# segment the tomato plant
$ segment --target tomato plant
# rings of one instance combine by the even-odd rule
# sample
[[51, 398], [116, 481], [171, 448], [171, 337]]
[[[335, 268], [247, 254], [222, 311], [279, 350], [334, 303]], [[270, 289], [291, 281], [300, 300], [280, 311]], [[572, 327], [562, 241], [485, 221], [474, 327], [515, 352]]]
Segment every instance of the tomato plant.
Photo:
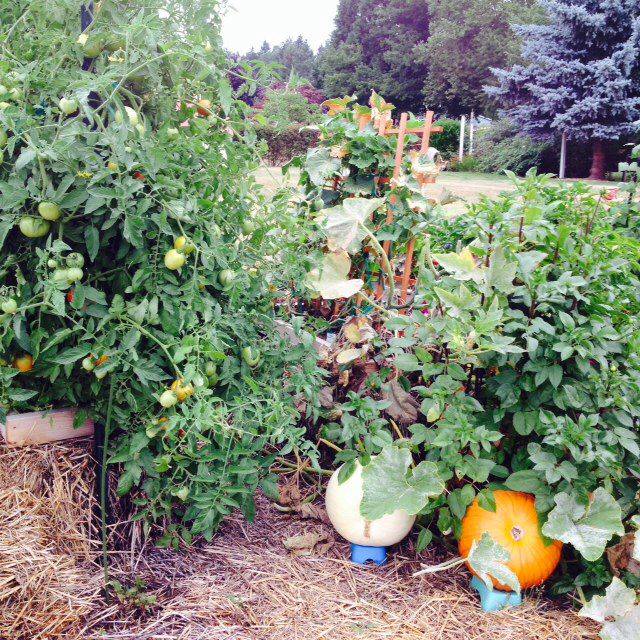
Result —
[[[135, 490], [139, 514], [149, 523], [169, 517], [180, 520], [184, 536], [200, 533], [211, 536], [224, 516], [237, 508], [252, 518], [254, 492], [277, 455], [303, 443], [295, 395], [316, 392], [317, 371], [310, 344], [284, 348], [275, 327], [278, 290], [301, 279], [307, 265], [284, 235], [298, 224], [282, 199], [266, 200], [251, 177], [258, 160], [246, 105], [233, 97], [224, 53], [208, 41], [219, 28], [218, 2], [101, 1], [80, 35], [81, 1], [55, 0], [5, 10], [3, 20], [11, 24], [0, 61], [1, 80], [23, 92], [0, 112], [0, 143], [6, 155], [0, 170], [0, 287], [8, 292], [0, 322], [0, 346], [6, 364], [0, 368], [0, 396], [4, 412], [79, 405], [112, 428], [111, 463], [120, 467], [119, 495]], [[243, 357], [245, 345], [259, 345], [259, 351]], [[279, 382], [287, 375], [287, 389]]]

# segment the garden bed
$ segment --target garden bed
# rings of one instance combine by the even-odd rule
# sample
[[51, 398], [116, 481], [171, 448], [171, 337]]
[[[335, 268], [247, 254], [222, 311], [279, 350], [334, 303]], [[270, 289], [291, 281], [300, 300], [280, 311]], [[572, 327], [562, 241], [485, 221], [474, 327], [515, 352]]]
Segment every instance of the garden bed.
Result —
[[[23, 610], [8, 605], [12, 596], [4, 596], [1, 637], [119, 640], [290, 639], [320, 640], [442, 638], [461, 640], [586, 640], [598, 637], [596, 627], [571, 612], [567, 601], [557, 604], [531, 593], [522, 607], [496, 614], [482, 613], [475, 595], [469, 592], [467, 570], [416, 579], [410, 576], [419, 566], [407, 546], [394, 548], [390, 563], [382, 568], [360, 568], [348, 562], [348, 544], [336, 539], [331, 527], [318, 520], [281, 513], [265, 498], [259, 498], [256, 524], [250, 525], [240, 515], [229, 518], [213, 541], [179, 552], [157, 549], [150, 544], [142, 545], [134, 527], [128, 549], [112, 553], [112, 578], [129, 588], [137, 577], [146, 583], [136, 597], [104, 603], [99, 591], [102, 572], [95, 562], [97, 532], [91, 525], [93, 473], [90, 455], [81, 440], [79, 444], [49, 445], [18, 450], [0, 448], [0, 472], [3, 500], [14, 504], [0, 549], [0, 575], [7, 579], [29, 576], [30, 592], [20, 600]], [[321, 536], [314, 550], [298, 556], [284, 547], [285, 539], [310, 533]], [[20, 521], [30, 525], [36, 519], [42, 526], [18, 530]], [[140, 607], [140, 600], [156, 598], [156, 605]], [[434, 562], [442, 558], [422, 554], [421, 561]], [[6, 636], [10, 622], [13, 626], [10, 636]]]

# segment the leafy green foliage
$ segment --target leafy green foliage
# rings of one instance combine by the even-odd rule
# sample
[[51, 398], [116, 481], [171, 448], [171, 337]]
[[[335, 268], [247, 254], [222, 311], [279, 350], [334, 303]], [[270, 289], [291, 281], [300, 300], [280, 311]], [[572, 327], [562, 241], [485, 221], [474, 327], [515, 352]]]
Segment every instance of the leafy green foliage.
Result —
[[508, 0], [497, 3], [486, 0], [432, 0], [430, 4], [431, 14], [431, 26], [429, 39], [419, 47], [418, 59], [427, 65], [424, 92], [426, 102], [431, 108], [456, 116], [474, 110], [482, 112], [492, 110], [493, 106], [484, 91], [484, 86], [492, 80], [491, 68], [504, 68], [519, 59], [519, 41], [511, 26], [514, 22], [521, 23], [531, 22], [541, 14], [530, 6], [534, 3]]
[[427, 40], [429, 28], [429, 8], [427, 0], [341, 0], [338, 6], [335, 29], [329, 41], [319, 54], [317, 72], [323, 89], [329, 97], [355, 93], [362, 99], [366, 98], [373, 89], [387, 97], [401, 108], [419, 113], [423, 108], [422, 86], [427, 67], [424, 61], [416, 59], [420, 44]]
[[[293, 396], [305, 393], [312, 413], [318, 372], [309, 339], [285, 348], [275, 328], [275, 306], [279, 287], [302, 281], [309, 264], [296, 253], [306, 223], [294, 217], [279, 195], [268, 203], [250, 176], [258, 161], [247, 106], [234, 99], [222, 51], [208, 42], [219, 30], [218, 4], [213, 1], [176, 3], [103, 1], [85, 35], [96, 44], [89, 60], [83, 58], [88, 48], [77, 41], [81, 2], [56, 0], [45, 5], [30, 5], [22, 16], [16, 14], [0, 67], [3, 79], [19, 90], [0, 112], [0, 129], [9, 133], [0, 174], [0, 281], [3, 293], [14, 297], [18, 308], [1, 316], [0, 339], [4, 358], [0, 373], [1, 412], [79, 405], [115, 433], [110, 462], [121, 466], [118, 495], [134, 492], [138, 515], [150, 522], [174, 519], [182, 525], [175, 532], [188, 540], [193, 533], [211, 536], [223, 517], [236, 509], [253, 518], [253, 493], [275, 458], [301, 444], [304, 433]], [[41, 237], [27, 237], [18, 222], [26, 215], [41, 221], [43, 199], [59, 206], [43, 209], [52, 220]], [[9, 363], [25, 353], [36, 362], [31, 372], [21, 373]], [[286, 378], [287, 388], [272, 383]]]

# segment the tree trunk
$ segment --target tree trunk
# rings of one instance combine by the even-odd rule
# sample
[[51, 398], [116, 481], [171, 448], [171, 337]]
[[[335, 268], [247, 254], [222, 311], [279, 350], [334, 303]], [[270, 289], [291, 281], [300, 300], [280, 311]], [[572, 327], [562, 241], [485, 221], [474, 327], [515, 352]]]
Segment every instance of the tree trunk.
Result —
[[605, 145], [602, 140], [595, 140], [593, 144], [593, 156], [589, 179], [594, 180], [605, 180], [605, 173], [607, 158]]

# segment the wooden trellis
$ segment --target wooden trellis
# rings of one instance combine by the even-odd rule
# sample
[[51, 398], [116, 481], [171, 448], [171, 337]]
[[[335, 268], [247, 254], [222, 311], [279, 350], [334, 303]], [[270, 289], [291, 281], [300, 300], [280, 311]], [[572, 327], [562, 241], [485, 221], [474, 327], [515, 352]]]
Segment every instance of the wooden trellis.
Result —
[[[388, 120], [381, 117], [378, 129], [378, 135], [387, 136], [397, 134], [397, 140], [393, 178], [390, 188], [393, 190], [400, 175], [405, 151], [406, 139], [407, 134], [416, 134], [421, 135], [421, 143], [418, 155], [425, 155], [429, 150], [431, 134], [443, 132], [443, 127], [433, 125], [434, 111], [428, 111], [424, 122], [420, 127], [408, 129], [408, 113], [402, 113], [397, 128], [388, 128]], [[408, 241], [405, 263], [401, 283], [400, 304], [405, 305], [413, 266], [413, 258], [415, 246], [415, 240], [412, 236]], [[386, 225], [392, 224], [394, 219], [393, 205], [396, 201], [392, 193], [391, 200], [392, 206], [388, 207]], [[383, 248], [387, 256], [390, 257], [392, 243], [388, 240], [383, 243]], [[378, 288], [378, 296], [382, 296], [382, 282]], [[435, 178], [430, 181], [435, 182]]]

